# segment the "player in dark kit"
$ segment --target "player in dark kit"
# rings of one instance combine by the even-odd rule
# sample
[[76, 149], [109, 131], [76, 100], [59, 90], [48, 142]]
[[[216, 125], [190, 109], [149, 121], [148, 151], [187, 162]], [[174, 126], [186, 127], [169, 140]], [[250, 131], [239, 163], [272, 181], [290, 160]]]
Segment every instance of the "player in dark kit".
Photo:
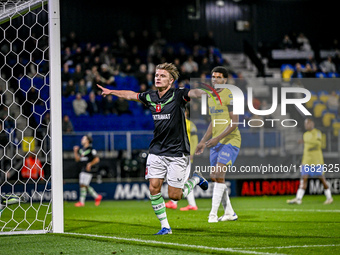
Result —
[[97, 155], [97, 151], [92, 147], [92, 137], [88, 135], [83, 136], [81, 140], [82, 148], [79, 148], [79, 146], [73, 146], [75, 161], [79, 164], [79, 168], [81, 171], [79, 175], [80, 192], [79, 201], [74, 206], [79, 207], [85, 206], [85, 202], [87, 193], [87, 191], [92, 195], [95, 200], [95, 205], [98, 206], [102, 200], [102, 196], [96, 193], [96, 192], [90, 185], [91, 180], [93, 175], [93, 166], [99, 163], [100, 159]]
[[113, 95], [126, 99], [140, 101], [146, 105], [151, 111], [155, 125], [154, 136], [150, 144], [148, 157], [146, 165], [146, 171], [145, 178], [149, 180], [149, 186], [151, 203], [154, 211], [161, 223], [161, 229], [156, 235], [163, 235], [173, 233], [167, 219], [165, 203], [161, 193], [161, 188], [165, 178], [168, 184], [168, 190], [169, 198], [175, 200], [179, 200], [186, 197], [193, 189], [197, 184], [205, 191], [208, 187], [208, 182], [204, 179], [200, 173], [195, 172], [189, 180], [186, 179], [188, 171], [190, 171], [189, 164], [190, 147], [186, 131], [185, 114], [185, 106], [191, 97], [198, 97], [203, 93], [199, 90], [195, 90], [172, 88], [173, 83], [178, 79], [179, 74], [177, 68], [172, 63], [163, 63], [156, 66], [155, 81], [156, 91], [149, 91], [141, 93], [125, 90], [110, 90], [98, 85], [102, 92], [102, 96]]

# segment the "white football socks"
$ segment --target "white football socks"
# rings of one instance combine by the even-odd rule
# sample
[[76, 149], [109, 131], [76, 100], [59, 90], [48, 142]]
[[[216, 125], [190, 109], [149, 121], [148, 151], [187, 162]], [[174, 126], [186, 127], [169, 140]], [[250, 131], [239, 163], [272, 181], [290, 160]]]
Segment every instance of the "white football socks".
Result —
[[296, 195], [296, 199], [301, 200], [302, 200], [303, 197], [305, 193], [305, 190], [301, 188], [299, 188]]
[[196, 206], [196, 204], [194, 194], [194, 190], [193, 190], [188, 194], [187, 198], [188, 204], [192, 206]]
[[225, 191], [223, 194], [222, 200], [222, 204], [224, 209], [224, 214], [229, 215], [234, 215], [235, 212], [234, 211], [231, 204], [228, 192], [228, 188], [226, 186]]
[[332, 197], [330, 189], [329, 188], [324, 190], [324, 194], [326, 197], [326, 199], [331, 199]]
[[214, 187], [212, 199], [212, 207], [210, 213], [210, 215], [216, 215], [217, 217], [217, 213], [222, 200], [223, 194], [226, 188], [225, 183], [219, 183], [215, 182], [214, 185]]

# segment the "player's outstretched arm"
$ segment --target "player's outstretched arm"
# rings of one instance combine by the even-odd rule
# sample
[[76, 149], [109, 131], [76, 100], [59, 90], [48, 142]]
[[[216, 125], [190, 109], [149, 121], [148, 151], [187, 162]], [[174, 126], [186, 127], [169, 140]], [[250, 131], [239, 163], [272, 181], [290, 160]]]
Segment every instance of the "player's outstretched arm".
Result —
[[189, 93], [188, 94], [189, 97], [192, 98], [199, 98], [203, 95], [201, 94], [206, 94], [206, 92], [200, 89], [190, 89]]
[[135, 91], [125, 90], [111, 90], [103, 87], [97, 84], [98, 87], [102, 90], [102, 94], [104, 97], [108, 95], [113, 95], [127, 100], [131, 100], [138, 101], [138, 93], [134, 92]]

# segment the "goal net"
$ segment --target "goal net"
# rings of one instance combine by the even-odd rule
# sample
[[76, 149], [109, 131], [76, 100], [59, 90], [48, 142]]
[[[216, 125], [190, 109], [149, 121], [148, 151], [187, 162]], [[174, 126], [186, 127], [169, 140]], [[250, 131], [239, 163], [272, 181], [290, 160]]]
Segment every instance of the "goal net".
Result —
[[0, 223], [0, 234], [63, 232], [62, 172], [61, 153], [61, 121], [60, 44], [59, 6], [57, 1], [30, 0], [14, 1], [0, 1], [0, 101]]

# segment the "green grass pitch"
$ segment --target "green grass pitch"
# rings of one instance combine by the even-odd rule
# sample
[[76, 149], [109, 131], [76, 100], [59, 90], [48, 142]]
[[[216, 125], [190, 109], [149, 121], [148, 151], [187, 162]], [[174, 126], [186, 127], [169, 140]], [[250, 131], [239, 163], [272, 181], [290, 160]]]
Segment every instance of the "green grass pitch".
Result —
[[[167, 209], [168, 218], [173, 231], [173, 235], [159, 236], [152, 235], [160, 229], [160, 225], [152, 209], [150, 201], [103, 201], [99, 207], [94, 207], [94, 202], [88, 201], [84, 208], [76, 208], [73, 203], [65, 202], [65, 234], [16, 235], [0, 236], [0, 254], [101, 254], [267, 254], [340, 254], [340, 196], [334, 196], [334, 203], [330, 205], [323, 205], [324, 196], [310, 196], [306, 195], [301, 205], [287, 205], [285, 200], [293, 196], [259, 197], [243, 197], [231, 198], [233, 206], [239, 217], [238, 221], [230, 222], [208, 223], [207, 218], [211, 204], [211, 199], [197, 199], [198, 211], [182, 212], [178, 210]], [[186, 205], [186, 199], [178, 202], [178, 208]], [[220, 207], [219, 216], [224, 212]]]

